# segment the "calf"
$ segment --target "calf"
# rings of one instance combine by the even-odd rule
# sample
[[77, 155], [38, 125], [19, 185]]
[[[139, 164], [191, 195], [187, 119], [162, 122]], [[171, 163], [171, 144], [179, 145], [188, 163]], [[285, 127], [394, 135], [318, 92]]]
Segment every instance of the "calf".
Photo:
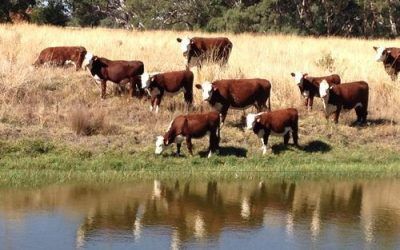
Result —
[[[263, 79], [233, 79], [229, 80], [222, 80], [214, 81], [213, 83], [207, 82], [200, 84], [196, 84], [196, 88], [201, 89], [202, 93], [203, 101], [208, 101], [210, 105], [219, 111], [222, 116], [222, 126], [225, 120], [229, 107], [245, 110], [251, 106], [255, 106], [258, 112], [260, 112], [267, 108], [269, 111], [271, 107], [270, 102], [271, 83], [267, 80]], [[267, 105], [267, 100], [268, 102], [268, 108]]]
[[284, 136], [284, 144], [287, 145], [289, 141], [290, 137], [290, 133], [292, 133], [293, 140], [295, 145], [298, 146], [298, 111], [292, 107], [288, 109], [278, 110], [270, 112], [266, 112], [255, 114], [251, 114], [247, 115], [246, 120], [247, 129], [250, 130], [251, 128], [256, 135], [261, 138], [263, 153], [264, 155], [267, 151], [269, 135]]
[[193, 155], [192, 148], [193, 148], [191, 140], [193, 138], [200, 138], [206, 135], [209, 135], [209, 152], [208, 157], [211, 157], [212, 153], [219, 149], [220, 133], [220, 117], [219, 113], [215, 112], [211, 112], [207, 113], [191, 114], [185, 115], [181, 115], [175, 118], [171, 123], [164, 136], [158, 136], [156, 141], [156, 145], [155, 154], [161, 154], [165, 147], [169, 146], [173, 143], [177, 143], [177, 155], [180, 155], [180, 151], [181, 145], [184, 139], [186, 139], [187, 147], [191, 155]]
[[224, 37], [210, 38], [195, 37], [191, 38], [186, 38], [182, 39], [177, 37], [177, 40], [180, 44], [181, 49], [185, 58], [186, 56], [186, 62], [187, 68], [192, 66], [196, 66], [201, 67], [202, 63], [208, 60], [208, 61], [220, 63], [221, 65], [225, 65], [228, 61], [232, 48], [232, 42], [228, 38]]
[[147, 73], [144, 73], [141, 78], [142, 88], [147, 90], [147, 91], [151, 97], [151, 105], [150, 109], [152, 112], [154, 108], [157, 113], [158, 112], [159, 106], [164, 95], [164, 94], [175, 95], [183, 91], [185, 101], [189, 109], [193, 102], [193, 82], [194, 76], [192, 72], [188, 70], [184, 71], [177, 71], [162, 73], [155, 74], [151, 75]]
[[297, 73], [291, 73], [292, 77], [294, 77], [295, 82], [299, 88], [301, 93], [305, 99], [305, 106], [306, 106], [308, 110], [312, 110], [313, 102], [314, 97], [320, 97], [319, 92], [319, 88], [321, 81], [326, 80], [327, 82], [330, 86], [335, 85], [337, 85], [341, 83], [341, 79], [339, 75], [335, 74], [321, 77], [314, 77], [308, 76], [307, 72], [304, 74], [300, 72], [295, 72]]
[[33, 65], [36, 67], [46, 64], [61, 67], [69, 63], [74, 63], [77, 72], [82, 66], [82, 64], [87, 53], [86, 49], [83, 47], [50, 47], [41, 51], [37, 59]]
[[375, 60], [379, 62], [380, 61], [383, 63], [385, 70], [389, 75], [393, 81], [397, 80], [398, 74], [400, 70], [400, 48], [388, 47], [390, 48], [380, 47], [373, 47], [376, 52]]
[[369, 91], [369, 87], [367, 83], [363, 81], [354, 82], [331, 86], [324, 80], [320, 85], [320, 95], [323, 100], [326, 117], [328, 119], [331, 114], [335, 112], [334, 121], [336, 123], [338, 123], [339, 116], [342, 109], [349, 110], [354, 108], [357, 115], [357, 122], [361, 124], [366, 122], [368, 111], [367, 113], [368, 105]]
[[121, 86], [127, 84], [125, 83], [130, 83], [130, 88], [129, 90], [132, 97], [134, 94], [135, 90], [141, 90], [140, 81], [140, 77], [144, 72], [144, 66], [143, 62], [139, 61], [121, 61], [123, 60], [114, 61], [101, 57], [94, 56], [90, 53], [86, 55], [85, 60], [84, 66], [89, 68], [92, 76], [94, 77], [95, 81], [101, 84], [101, 98], [105, 99], [106, 93], [106, 82], [109, 81], [113, 82]]

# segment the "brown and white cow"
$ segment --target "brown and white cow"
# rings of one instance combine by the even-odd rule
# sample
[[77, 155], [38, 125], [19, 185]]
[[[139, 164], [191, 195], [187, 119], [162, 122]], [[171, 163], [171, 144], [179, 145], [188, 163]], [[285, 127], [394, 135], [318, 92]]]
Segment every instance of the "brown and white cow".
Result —
[[209, 152], [208, 157], [211, 157], [212, 153], [216, 152], [219, 148], [220, 134], [220, 114], [217, 112], [210, 112], [206, 113], [196, 113], [185, 115], [181, 115], [177, 117], [172, 121], [167, 130], [164, 136], [158, 136], [156, 141], [156, 145], [155, 154], [161, 154], [166, 147], [172, 145], [172, 143], [177, 143], [177, 155], [180, 156], [180, 150], [182, 142], [186, 139], [187, 147], [190, 154], [193, 155], [193, 151], [192, 150], [193, 146], [191, 140], [193, 138], [200, 138], [209, 135]]
[[[240, 79], [218, 80], [211, 83], [209, 82], [205, 82], [201, 84], [195, 84], [196, 88], [201, 89], [203, 101], [208, 101], [210, 105], [221, 113], [222, 117], [222, 126], [225, 120], [229, 108], [239, 109], [244, 110], [254, 105], [259, 113], [260, 112], [266, 109], [270, 110], [271, 106], [270, 102], [271, 84], [267, 79], [256, 79]], [[268, 100], [268, 106], [266, 105]]]
[[328, 119], [331, 114], [335, 112], [334, 121], [336, 123], [338, 123], [339, 116], [342, 109], [346, 110], [350, 110], [354, 108], [357, 115], [357, 122], [361, 124], [366, 122], [368, 111], [369, 87], [367, 83], [363, 81], [360, 81], [330, 86], [325, 80], [320, 83], [320, 95], [323, 100], [326, 117]]
[[309, 111], [310, 110], [312, 109], [314, 97], [320, 97], [319, 92], [319, 88], [321, 81], [326, 80], [327, 82], [330, 86], [339, 84], [341, 83], [341, 79], [339, 75], [335, 74], [329, 75], [328, 76], [316, 77], [309, 76], [307, 73], [295, 72], [296, 73], [291, 73], [291, 75], [294, 79], [295, 83], [299, 88], [302, 95], [305, 99], [305, 105]]
[[270, 135], [279, 136], [284, 136], [284, 144], [287, 145], [290, 138], [290, 134], [292, 134], [293, 140], [295, 145], [298, 146], [298, 111], [293, 108], [287, 108], [289, 109], [277, 110], [269, 112], [264, 112], [256, 114], [248, 114], [246, 118], [246, 125], [248, 130], [252, 130], [260, 138], [261, 138], [263, 154], [267, 153], [268, 145], [268, 140]]
[[398, 74], [400, 70], [400, 48], [391, 47], [385, 48], [387, 47], [373, 47], [376, 52], [375, 59], [375, 60], [379, 62], [379, 61], [383, 63], [385, 70], [389, 75], [393, 81], [397, 80]]
[[159, 106], [164, 95], [164, 94], [171, 95], [176, 95], [183, 91], [185, 101], [189, 109], [193, 102], [193, 84], [194, 76], [192, 72], [188, 70], [184, 71], [175, 71], [162, 73], [158, 73], [152, 74], [144, 73], [141, 77], [141, 87], [147, 91], [151, 97], [151, 106], [149, 110], [158, 112]]
[[201, 67], [202, 64], [207, 61], [215, 62], [224, 65], [227, 63], [233, 46], [231, 41], [228, 38], [224, 37], [209, 38], [197, 37], [189, 38], [187, 37], [182, 39], [177, 37], [177, 41], [180, 43], [180, 47], [186, 60], [186, 64], [187, 68], [195, 66]]
[[140, 75], [144, 74], [144, 66], [143, 62], [139, 61], [128, 61], [118, 60], [114, 61], [101, 57], [94, 56], [90, 53], [88, 53], [85, 58], [84, 66], [88, 68], [97, 83], [101, 84], [101, 98], [105, 99], [106, 93], [106, 82], [109, 81], [113, 82], [119, 85], [124, 85], [128, 83], [130, 84], [129, 89], [131, 96], [133, 96], [136, 90], [140, 92], [141, 88]]
[[33, 65], [37, 67], [41, 65], [45, 65], [46, 64], [54, 66], [60, 66], [58, 67], [64, 66], [69, 63], [73, 63], [75, 66], [77, 71], [80, 69], [87, 53], [87, 50], [83, 47], [50, 47], [41, 51], [37, 59]]

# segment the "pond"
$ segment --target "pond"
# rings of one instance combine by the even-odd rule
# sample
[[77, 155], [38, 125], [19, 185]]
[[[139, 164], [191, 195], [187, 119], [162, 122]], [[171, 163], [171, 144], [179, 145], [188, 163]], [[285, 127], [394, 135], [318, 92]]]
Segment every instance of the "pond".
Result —
[[0, 189], [0, 239], [1, 249], [164, 249], [194, 248], [241, 249], [263, 249], [267, 248], [292, 249], [326, 248], [330, 249], [347, 248], [400, 248], [400, 180], [388, 179], [387, 180], [327, 181], [235, 181], [227, 182], [209, 181], [204, 182], [187, 180], [142, 182], [116, 185], [78, 185], [48, 186], [35, 189], [16, 189], [8, 188]]

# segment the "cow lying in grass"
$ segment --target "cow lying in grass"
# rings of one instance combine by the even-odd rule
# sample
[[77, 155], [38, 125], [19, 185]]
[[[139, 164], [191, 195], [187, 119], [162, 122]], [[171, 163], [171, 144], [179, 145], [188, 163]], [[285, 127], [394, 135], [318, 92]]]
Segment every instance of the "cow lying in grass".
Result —
[[326, 118], [327, 120], [332, 113], [336, 114], [334, 117], [334, 121], [337, 125], [340, 113], [342, 109], [346, 110], [350, 110], [354, 108], [357, 116], [357, 123], [362, 124], [366, 122], [368, 111], [369, 87], [367, 83], [363, 81], [354, 82], [331, 86], [324, 80], [320, 85], [320, 95], [323, 100]]
[[248, 130], [252, 130], [260, 138], [261, 138], [263, 154], [267, 153], [268, 145], [268, 140], [270, 135], [279, 136], [283, 136], [284, 140], [284, 144], [287, 145], [290, 138], [290, 134], [292, 134], [293, 140], [295, 145], [298, 146], [298, 111], [292, 107], [288, 109], [278, 110], [270, 112], [264, 112], [256, 114], [248, 114], [246, 118], [246, 124]]
[[177, 144], [177, 151], [176, 153], [179, 157], [182, 141], [186, 140], [188, 150], [191, 156], [193, 153], [193, 146], [191, 140], [193, 138], [201, 138], [205, 136], [205, 135], [209, 135], [209, 151], [208, 158], [219, 149], [220, 133], [220, 116], [218, 112], [209, 112], [207, 113], [201, 113], [195, 114], [181, 115], [175, 118], [171, 123], [166, 132], [163, 136], [158, 136], [156, 140], [156, 145], [155, 154], [161, 154], [165, 148], [175, 143]]

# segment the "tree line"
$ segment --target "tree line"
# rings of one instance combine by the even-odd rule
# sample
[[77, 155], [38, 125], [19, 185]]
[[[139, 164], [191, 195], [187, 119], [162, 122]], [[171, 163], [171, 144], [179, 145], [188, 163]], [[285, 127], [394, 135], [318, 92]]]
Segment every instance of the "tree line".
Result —
[[93, 27], [97, 26], [106, 27], [150, 30], [159, 29], [188, 30], [202, 30], [212, 32], [233, 32], [284, 33], [306, 35], [320, 35], [354, 37], [397, 37], [399, 32], [400, 12], [400, 0], [395, 0], [1, 0], [0, 5], [0, 22], [10, 22], [17, 17], [34, 23], [67, 26]]

